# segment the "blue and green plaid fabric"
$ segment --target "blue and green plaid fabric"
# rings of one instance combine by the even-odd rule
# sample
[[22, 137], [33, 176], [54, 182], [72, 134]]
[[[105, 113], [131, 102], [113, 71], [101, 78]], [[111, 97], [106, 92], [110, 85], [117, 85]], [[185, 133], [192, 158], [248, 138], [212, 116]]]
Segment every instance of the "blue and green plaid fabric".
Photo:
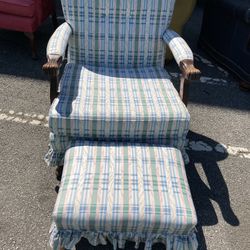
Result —
[[[102, 1], [98, 0], [95, 2], [86, 0], [76, 3], [63, 1], [64, 11], [67, 22], [59, 26], [49, 41], [47, 48], [47, 57], [52, 58], [56, 55], [64, 56], [67, 44], [70, 42], [69, 51], [69, 57], [71, 62], [90, 65], [97, 65], [113, 67], [139, 67], [157, 65], [162, 66], [164, 61], [165, 42], [170, 48], [178, 64], [185, 59], [189, 59], [193, 60], [193, 53], [183, 38], [182, 38], [174, 31], [167, 28], [171, 19], [173, 10], [174, 0], [165, 1], [159, 0], [154, 1], [144, 0], [129, 2], [131, 1], [116, 1], [108, 0]], [[72, 37], [72, 29], [71, 24], [75, 32]], [[90, 18], [85, 21], [86, 17]]]
[[83, 1], [74, 0], [70, 1], [66, 0], [61, 0], [65, 19], [73, 29], [73, 34], [69, 41], [69, 62], [80, 63], [78, 64], [112, 67], [142, 67], [156, 65], [163, 66], [165, 55], [165, 45], [162, 39], [162, 35], [169, 25], [171, 20], [175, 2], [175, 0], [97, 0], [81, 0]]
[[163, 37], [163, 39], [169, 47], [178, 65], [179, 65], [182, 60], [188, 59], [193, 60], [193, 55], [192, 51], [186, 42], [183, 38], [179, 36], [179, 34], [172, 30], [168, 29], [164, 32]]
[[51, 59], [56, 56], [56, 57], [59, 56], [64, 57], [65, 55], [66, 48], [68, 44], [69, 37], [70, 37], [72, 33], [72, 29], [69, 24], [65, 22], [58, 27], [51, 37], [48, 43], [47, 48], [47, 56]]
[[153, 242], [164, 242], [169, 250], [197, 249], [197, 243], [194, 232], [197, 219], [185, 171], [184, 165], [180, 151], [174, 148], [147, 146], [139, 144], [128, 144], [97, 142], [88, 142], [76, 141], [66, 153], [61, 185], [53, 213], [54, 226], [51, 233], [51, 244], [56, 250], [61, 245], [68, 249], [73, 247], [81, 237], [86, 237], [92, 245], [105, 244], [107, 239], [123, 248], [126, 240], [134, 240], [137, 248], [140, 242], [145, 242], [145, 249], [151, 249]]
[[[61, 136], [65, 142], [65, 137], [80, 138], [91, 140], [112, 141], [121, 141], [140, 142], [169, 145], [178, 148], [183, 151], [187, 134], [189, 127], [190, 116], [173, 85], [168, 74], [165, 69], [156, 67], [120, 69], [95, 67], [86, 67], [70, 63], [66, 65], [60, 85], [60, 96], [53, 103], [50, 110], [49, 119], [49, 123], [51, 131], [57, 138], [57, 145]], [[65, 153], [65, 148], [60, 152], [55, 153]]]

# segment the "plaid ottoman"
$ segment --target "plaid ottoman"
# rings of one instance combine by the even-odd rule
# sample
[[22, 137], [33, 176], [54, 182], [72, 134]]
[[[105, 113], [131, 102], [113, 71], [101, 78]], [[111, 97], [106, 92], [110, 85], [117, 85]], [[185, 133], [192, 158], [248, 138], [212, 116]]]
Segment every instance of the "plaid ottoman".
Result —
[[67, 151], [65, 157], [65, 162], [61, 184], [53, 214], [53, 223], [51, 229], [51, 247], [56, 250], [61, 248], [71, 249], [79, 242], [82, 237], [86, 238], [91, 245], [106, 244], [109, 240], [115, 248], [125, 248], [125, 241], [134, 241], [137, 249], [141, 241], [145, 243], [145, 249], [150, 249], [154, 243], [161, 242], [165, 244], [167, 249], [182, 250], [197, 249], [195, 230], [197, 219], [186, 175], [182, 156], [179, 149], [141, 144], [134, 144], [75, 141]]

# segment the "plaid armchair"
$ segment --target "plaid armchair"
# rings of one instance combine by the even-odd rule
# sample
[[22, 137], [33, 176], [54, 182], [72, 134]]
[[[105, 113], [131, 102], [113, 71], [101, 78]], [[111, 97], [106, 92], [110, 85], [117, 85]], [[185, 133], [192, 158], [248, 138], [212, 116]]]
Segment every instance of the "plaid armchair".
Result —
[[[189, 126], [190, 117], [186, 106], [189, 81], [198, 78], [199, 72], [193, 65], [193, 56], [192, 52], [184, 40], [176, 33], [168, 28], [171, 20], [175, 2], [174, 0], [141, 0], [131, 1], [109, 0], [95, 0], [69, 1], [61, 0], [66, 22], [59, 27], [52, 36], [48, 44], [47, 51], [48, 62], [42, 67], [50, 75], [51, 87], [50, 98], [52, 103], [49, 116], [50, 134], [50, 140], [51, 148], [46, 156], [47, 164], [57, 166], [63, 165], [64, 155], [66, 150], [71, 142], [77, 139], [99, 141], [118, 141], [139, 142], [152, 144], [173, 146], [181, 150], [186, 161], [184, 146]], [[175, 90], [168, 73], [164, 68], [165, 51], [168, 44], [182, 73], [179, 93]], [[60, 83], [58, 77], [60, 67], [68, 45], [68, 62], [64, 70]]]

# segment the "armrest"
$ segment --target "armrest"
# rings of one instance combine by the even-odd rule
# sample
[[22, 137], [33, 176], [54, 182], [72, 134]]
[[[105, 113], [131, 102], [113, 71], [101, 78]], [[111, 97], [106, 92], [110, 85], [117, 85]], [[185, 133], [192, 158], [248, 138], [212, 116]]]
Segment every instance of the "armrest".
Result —
[[194, 67], [193, 61], [194, 59], [193, 54], [190, 48], [183, 38], [182, 38], [175, 32], [171, 30], [167, 29], [163, 35], [163, 39], [164, 41], [169, 47], [182, 73], [180, 84], [179, 94], [181, 98], [185, 105], [187, 105], [188, 101], [189, 82], [192, 80], [199, 80], [200, 76], [200, 71]]
[[180, 37], [175, 31], [168, 29], [167, 29], [163, 35], [163, 39], [164, 41], [169, 47], [176, 61], [180, 68], [183, 77], [188, 80], [198, 80], [200, 76], [200, 71], [194, 67], [193, 61], [194, 59], [192, 51], [188, 45], [183, 38]]
[[65, 53], [68, 42], [69, 39], [72, 33], [72, 29], [69, 24], [65, 22], [66, 23], [64, 23], [58, 27], [51, 37], [48, 43], [47, 48], [47, 58], [48, 62], [43, 65], [43, 70], [49, 75], [50, 79], [50, 98], [51, 104], [58, 95], [58, 81], [59, 69], [62, 63]]
[[70, 37], [72, 33], [72, 29], [69, 24], [65, 22], [58, 27], [51, 37], [48, 43], [47, 48], [47, 57], [48, 61], [47, 63], [43, 65], [43, 70], [50, 75], [51, 75], [55, 74], [55, 70], [59, 69], [60, 66], [64, 57], [69, 38]]

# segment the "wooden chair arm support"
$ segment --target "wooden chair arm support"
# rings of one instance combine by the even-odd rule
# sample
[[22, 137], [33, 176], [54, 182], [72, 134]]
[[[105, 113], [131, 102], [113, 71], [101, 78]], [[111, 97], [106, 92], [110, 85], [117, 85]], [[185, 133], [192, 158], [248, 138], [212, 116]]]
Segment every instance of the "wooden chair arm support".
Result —
[[48, 74], [48, 75], [50, 79], [50, 102], [52, 103], [54, 99], [58, 96], [58, 90], [59, 74], [59, 70], [62, 64], [62, 57], [60, 56], [52, 58], [53, 59], [48, 58], [48, 62], [44, 64], [42, 68], [45, 73]]
[[200, 78], [201, 73], [199, 69], [195, 68], [194, 63], [193, 65], [193, 60], [192, 60], [187, 59], [180, 62], [180, 69], [182, 73], [182, 76], [187, 80], [191, 81], [195, 80], [199, 80]]
[[62, 63], [62, 57], [60, 56], [56, 57], [55, 57], [51, 59], [49, 57], [47, 63], [44, 64], [42, 68], [45, 73], [49, 75], [49, 77], [54, 77], [58, 75], [58, 72]]
[[182, 100], [187, 107], [188, 100], [188, 96], [189, 86], [190, 81], [196, 81], [200, 79], [201, 73], [198, 69], [194, 67], [193, 60], [192, 60], [187, 59], [180, 62], [180, 69], [182, 73], [180, 84], [180, 87], [179, 94]]

